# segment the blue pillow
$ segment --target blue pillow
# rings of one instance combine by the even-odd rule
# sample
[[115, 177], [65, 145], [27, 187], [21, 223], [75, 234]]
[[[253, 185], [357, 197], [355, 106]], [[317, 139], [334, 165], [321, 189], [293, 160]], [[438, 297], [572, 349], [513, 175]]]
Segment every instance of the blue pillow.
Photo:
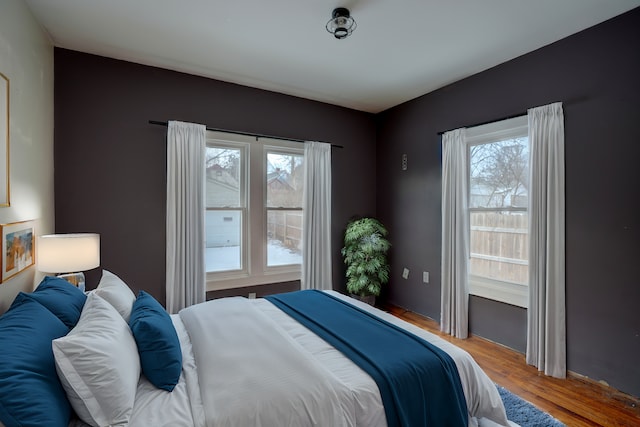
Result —
[[41, 282], [34, 292], [27, 295], [37, 301], [52, 312], [55, 315], [69, 328], [73, 328], [78, 322], [83, 307], [86, 300], [86, 295], [78, 288], [64, 279], [47, 275]]
[[142, 371], [146, 378], [156, 387], [171, 392], [179, 380], [182, 369], [182, 359], [180, 343], [171, 319], [169, 315], [161, 305], [148, 293], [140, 291], [133, 305], [129, 324], [136, 342], [138, 349]]
[[69, 328], [47, 309], [24, 293], [20, 292], [7, 312], [0, 317], [0, 420], [6, 427], [19, 426], [68, 426], [71, 414], [71, 407], [57, 375], [52, 347], [52, 340], [64, 336], [69, 332]]

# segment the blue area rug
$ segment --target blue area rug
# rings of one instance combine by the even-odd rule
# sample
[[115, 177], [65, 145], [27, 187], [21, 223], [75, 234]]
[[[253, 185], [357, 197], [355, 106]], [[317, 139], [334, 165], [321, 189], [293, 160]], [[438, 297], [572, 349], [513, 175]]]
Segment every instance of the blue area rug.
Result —
[[530, 403], [517, 396], [501, 386], [496, 385], [504, 404], [506, 410], [507, 418], [511, 421], [518, 424], [522, 427], [566, 427], [565, 425], [548, 414], [542, 411]]

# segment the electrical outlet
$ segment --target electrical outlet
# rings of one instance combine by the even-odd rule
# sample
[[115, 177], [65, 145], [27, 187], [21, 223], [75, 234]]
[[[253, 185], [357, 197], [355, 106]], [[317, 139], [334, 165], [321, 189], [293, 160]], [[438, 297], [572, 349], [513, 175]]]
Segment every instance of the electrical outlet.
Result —
[[248, 294], [248, 298], [251, 299], [255, 299], [256, 297], [256, 293], [254, 292], [252, 292]]
[[409, 270], [408, 268], [404, 268], [402, 274], [402, 278], [404, 279], [408, 279], [409, 274]]
[[423, 271], [423, 282], [425, 283], [429, 283], [429, 272], [425, 271]]

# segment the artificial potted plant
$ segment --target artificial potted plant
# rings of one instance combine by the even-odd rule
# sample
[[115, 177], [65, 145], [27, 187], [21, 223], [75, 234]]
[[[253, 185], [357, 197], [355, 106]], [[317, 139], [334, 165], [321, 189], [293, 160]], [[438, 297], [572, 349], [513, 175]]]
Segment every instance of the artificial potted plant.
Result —
[[375, 297], [379, 295], [382, 287], [389, 279], [389, 265], [387, 259], [387, 252], [391, 245], [386, 238], [388, 231], [376, 218], [365, 217], [348, 223], [344, 236], [344, 246], [341, 251], [346, 266], [347, 290], [351, 295], [372, 305], [375, 301]]

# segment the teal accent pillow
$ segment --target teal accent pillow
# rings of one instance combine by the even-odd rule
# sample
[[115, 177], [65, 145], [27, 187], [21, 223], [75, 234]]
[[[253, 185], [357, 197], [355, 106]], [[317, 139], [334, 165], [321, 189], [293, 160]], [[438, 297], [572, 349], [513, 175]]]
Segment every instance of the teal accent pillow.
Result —
[[144, 291], [140, 291], [133, 305], [129, 324], [138, 348], [142, 372], [149, 381], [156, 387], [171, 392], [178, 383], [182, 369], [182, 359], [181, 348], [178, 336], [172, 321], [169, 315], [156, 299]]
[[52, 340], [66, 335], [69, 331], [68, 327], [46, 308], [24, 293], [20, 292], [6, 313], [0, 317], [0, 420], [6, 427], [19, 426], [34, 426], [67, 427], [71, 416], [71, 407], [57, 375], [52, 347]]
[[64, 279], [52, 276], [46, 276], [32, 293], [26, 294], [48, 309], [62, 321], [65, 325], [71, 329], [77, 324], [83, 307], [86, 300], [86, 295], [78, 288]]

